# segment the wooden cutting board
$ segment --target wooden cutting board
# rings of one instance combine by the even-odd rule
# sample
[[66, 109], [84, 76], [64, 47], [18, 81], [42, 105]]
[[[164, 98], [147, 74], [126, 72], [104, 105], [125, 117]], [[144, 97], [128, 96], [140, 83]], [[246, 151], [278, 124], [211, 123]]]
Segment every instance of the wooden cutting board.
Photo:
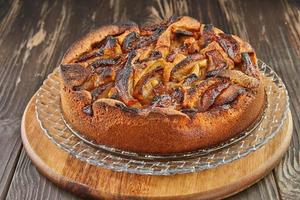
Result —
[[59, 186], [76, 194], [85, 197], [92, 197], [104, 199], [129, 199], [134, 198], [157, 199], [220, 199], [232, 195], [245, 189], [258, 181], [266, 175], [277, 165], [284, 154], [287, 150], [291, 139], [293, 127], [291, 113], [281, 131], [271, 140], [265, 146], [245, 157], [228, 164], [220, 166], [216, 168], [194, 173], [166, 176], [155, 176], [132, 174], [119, 172], [115, 172], [88, 164], [77, 159], [55, 145], [43, 132], [38, 123], [35, 114], [35, 95], [28, 104], [23, 116], [21, 131], [24, 147], [28, 155], [34, 164], [41, 173]]

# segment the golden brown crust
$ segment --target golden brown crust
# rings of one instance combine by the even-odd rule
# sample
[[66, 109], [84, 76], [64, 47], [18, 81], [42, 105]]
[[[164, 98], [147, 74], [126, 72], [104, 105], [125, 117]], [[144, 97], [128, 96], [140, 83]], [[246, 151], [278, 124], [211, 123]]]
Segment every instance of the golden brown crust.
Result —
[[[84, 68], [74, 61], [85, 52], [92, 50], [91, 46], [100, 41], [104, 40], [107, 36], [119, 34], [127, 30], [139, 32], [139, 28], [135, 25], [125, 27], [113, 25], [95, 30], [74, 44], [63, 58], [61, 69], [61, 101], [65, 119], [79, 132], [97, 143], [124, 150], [145, 153], [156, 153], [160, 154], [189, 151], [214, 146], [235, 136], [247, 128], [256, 121], [262, 111], [265, 102], [264, 87], [256, 69], [244, 69], [241, 65], [242, 55], [230, 52], [225, 55], [221, 49], [217, 51], [222, 53], [228, 68], [220, 70], [217, 77], [208, 77], [203, 80], [210, 80], [213, 84], [218, 83], [219, 89], [213, 85], [215, 90], [220, 89], [217, 97], [209, 95], [212, 90], [205, 81], [194, 87], [199, 87], [198, 95], [202, 94], [201, 101], [199, 95], [195, 99], [195, 103], [191, 103], [193, 92], [191, 88], [186, 90], [191, 92], [186, 94], [181, 106], [177, 108], [165, 106], [149, 106], [145, 103], [143, 108], [132, 107], [120, 99], [116, 100], [105, 96], [94, 99], [89, 90], [76, 90], [77, 86], [82, 85], [93, 72], [88, 67]], [[240, 43], [239, 47], [242, 52], [249, 52], [251, 61], [256, 65], [256, 56], [251, 46], [235, 36], [234, 37]], [[188, 24], [195, 30], [201, 31], [204, 25], [186, 16], [183, 24]], [[212, 60], [207, 62], [213, 62], [216, 54], [205, 54], [207, 52], [211, 52], [215, 48], [220, 49], [220, 46], [208, 47], [204, 54]], [[185, 101], [189, 111], [197, 106], [197, 112], [184, 112]], [[166, 44], [166, 39], [160, 39], [157, 43]], [[213, 28], [216, 33], [224, 33], [218, 29]], [[206, 85], [208, 89], [204, 90], [202, 85]], [[235, 66], [244, 71], [235, 70]], [[73, 63], [72, 67], [64, 66]], [[232, 99], [226, 96], [226, 91]], [[210, 98], [214, 98], [212, 104]]]

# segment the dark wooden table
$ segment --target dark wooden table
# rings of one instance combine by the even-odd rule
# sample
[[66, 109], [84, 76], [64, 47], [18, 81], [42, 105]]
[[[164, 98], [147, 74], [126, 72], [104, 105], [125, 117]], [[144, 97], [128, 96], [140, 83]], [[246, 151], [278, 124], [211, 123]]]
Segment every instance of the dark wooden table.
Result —
[[108, 1], [37, 1], [1, 0], [0, 5], [0, 159], [0, 199], [78, 199], [78, 198], [60, 189], [38, 173], [27, 156], [22, 145], [20, 135], [20, 123], [23, 112], [27, 103], [46, 77], [58, 65], [66, 49], [80, 36], [98, 26], [109, 23], [130, 20], [140, 23], [158, 21], [173, 14], [180, 15], [188, 15], [196, 18], [205, 23], [211, 23], [227, 32], [236, 34], [249, 41], [256, 50], [259, 58], [274, 68], [286, 83], [291, 98], [290, 102], [294, 124], [293, 139], [288, 152], [278, 167], [262, 180], [250, 188], [230, 198], [231, 199], [300, 199], [300, 67], [300, 1], [262, 1], [258, 0], [246, 1], [239, 0], [173, 1], [112, 0]]

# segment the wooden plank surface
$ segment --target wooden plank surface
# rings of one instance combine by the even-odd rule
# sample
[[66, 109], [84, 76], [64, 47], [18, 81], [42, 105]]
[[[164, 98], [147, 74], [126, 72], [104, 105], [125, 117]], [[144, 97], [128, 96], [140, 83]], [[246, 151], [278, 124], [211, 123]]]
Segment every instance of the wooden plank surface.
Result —
[[286, 156], [275, 170], [276, 179], [278, 183], [279, 189], [282, 199], [300, 199], [300, 90], [299, 88], [300, 84], [299, 78], [300, 68], [300, 11], [299, 9], [300, 5], [300, 1], [288, 2], [284, 1], [281, 6], [283, 10], [284, 16], [283, 20], [287, 26], [280, 30], [281, 39], [283, 45], [286, 50], [282, 56], [286, 58], [282, 60], [282, 66], [287, 66], [281, 73], [286, 74], [284, 79], [287, 84], [291, 99], [291, 108], [293, 112], [294, 122], [294, 131], [293, 140], [288, 152]]
[[[173, 14], [189, 15], [207, 23], [212, 23], [226, 31], [237, 34], [250, 42], [257, 51], [259, 57], [274, 68], [279, 74], [287, 85], [291, 99], [291, 108], [294, 121], [294, 130], [293, 142], [287, 155], [275, 172], [251, 188], [237, 195], [233, 199], [298, 199], [300, 195], [300, 156], [299, 152], [300, 128], [300, 80], [299, 76], [300, 56], [300, 8], [299, 1], [262, 1], [257, 0], [251, 1], [217, 0], [195, 1], [123, 1], [119, 0], [103, 1], [21, 1], [13, 0], [9, 1], [1, 0], [0, 5], [0, 131], [1, 136], [0, 145], [0, 200], [5, 196], [9, 187], [8, 199], [14, 199], [18, 197], [28, 196], [35, 188], [32, 184], [37, 183], [44, 178], [37, 173], [23, 151], [18, 162], [21, 146], [19, 132], [21, 115], [29, 99], [41, 84], [44, 79], [58, 63], [67, 47], [81, 35], [93, 28], [103, 24], [127, 20], [132, 20], [142, 23], [149, 21], [156, 21]], [[40, 192], [33, 198], [40, 199], [54, 199], [59, 192], [61, 199], [69, 199], [69, 195], [59, 190], [48, 181], [44, 181], [45, 192]], [[23, 184], [26, 178], [33, 181], [28, 184]], [[17, 161], [18, 163], [15, 175], [13, 175]]]
[[23, 177], [20, 179], [15, 179], [15, 183], [17, 180], [17, 184], [11, 184], [10, 191], [7, 196], [7, 199], [28, 199], [32, 200], [49, 199], [65, 199], [74, 200], [79, 198], [65, 191], [58, 188], [51, 182], [44, 177], [40, 175], [29, 159], [28, 160], [27, 156], [24, 150], [20, 156], [20, 161], [16, 169], [15, 177]]

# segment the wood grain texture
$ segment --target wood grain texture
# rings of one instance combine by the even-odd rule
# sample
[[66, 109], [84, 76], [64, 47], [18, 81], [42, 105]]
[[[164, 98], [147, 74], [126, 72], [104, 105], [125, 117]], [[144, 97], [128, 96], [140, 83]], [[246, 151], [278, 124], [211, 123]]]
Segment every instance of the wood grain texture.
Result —
[[[26, 43], [22, 37], [17, 37], [21, 30], [18, 32], [12, 28], [14, 25], [18, 24], [17, 17], [21, 15], [20, 2], [14, 1], [7, 1], [7, 5], [2, 2], [0, 8], [1, 12], [0, 23], [0, 67], [0, 95], [1, 99], [0, 104], [0, 131], [1, 135], [0, 144], [0, 159], [1, 163], [0, 168], [0, 199], [4, 198], [8, 189], [15, 167], [21, 147], [21, 142], [19, 133], [21, 116], [24, 109], [33, 92], [40, 84], [40, 83], [30, 70], [22, 70], [24, 66], [22, 62]], [[23, 27], [28, 26], [27, 32], [24, 32], [24, 37], [29, 36], [36, 22], [25, 22]], [[32, 77], [30, 80], [23, 82], [22, 86], [18, 84], [19, 83], [21, 72], [23, 76]], [[41, 70], [45, 70], [42, 67]]]
[[[257, 51], [259, 57], [275, 69], [287, 85], [291, 99], [291, 108], [294, 121], [294, 134], [292, 144], [287, 155], [276, 171], [275, 176], [271, 175], [251, 188], [233, 197], [235, 199], [281, 199], [296, 199], [300, 196], [299, 192], [300, 184], [300, 157], [299, 153], [300, 127], [300, 96], [299, 88], [300, 84], [299, 73], [300, 60], [299, 1], [293, 0], [269, 1], [215, 0], [161, 1], [157, 0], [151, 1], [115, 0], [103, 1], [33, 1], [1, 0], [0, 5], [0, 129], [0, 200], [6, 195], [16, 164], [30, 163], [25, 153], [18, 162], [18, 157], [21, 147], [19, 132], [21, 114], [30, 98], [45, 78], [59, 62], [64, 52], [72, 42], [91, 29], [103, 24], [121, 21], [132, 20], [141, 23], [155, 21], [173, 14], [182, 15], [189, 15], [207, 23], [211, 23], [225, 31], [240, 35], [249, 41]], [[21, 190], [22, 185], [14, 178], [11, 185], [17, 189], [8, 191], [9, 197], [20, 197], [32, 193], [33, 189]], [[27, 169], [28, 174], [18, 168], [15, 173], [22, 179], [27, 176], [32, 177], [34, 184], [43, 178]], [[55, 189], [58, 189], [49, 182], [45, 182], [45, 187], [51, 188], [36, 199], [56, 197]], [[11, 192], [16, 192], [21, 194], [11, 196]], [[65, 199], [63, 191], [60, 198]], [[25, 168], [32, 168], [30, 164]], [[275, 185], [279, 188], [279, 194]], [[70, 198], [66, 195], [66, 199]]]
[[[3, 94], [3, 88], [5, 85], [1, 83], [6, 78], [0, 75], [0, 93], [1, 98], [0, 105], [0, 121], [0, 131], [1, 135], [0, 146], [0, 163], [1, 161], [0, 170], [0, 199], [4, 198], [9, 186], [9, 183], [12, 177], [17, 160], [20, 149], [21, 144], [19, 134], [19, 129], [20, 117], [13, 117], [9, 118], [7, 117], [3, 117], [3, 109], [4, 105], [3, 100], [5, 97]], [[0, 17], [0, 31], [4, 25], [9, 23], [13, 21], [13, 19], [18, 11], [18, 6], [16, 5], [13, 6], [11, 1], [6, 4], [3, 2], [0, 3], [1, 12]], [[1, 53], [0, 58], [0, 63], [2, 67], [3, 58]], [[4, 72], [5, 68], [1, 67], [0, 72]], [[0, 46], [1, 44], [1, 38], [0, 40]], [[22, 112], [20, 110], [20, 115]]]
[[[299, 1], [290, 1], [292, 2], [283, 1], [281, 5], [284, 13], [283, 18], [284, 23], [285, 22], [286, 26], [280, 29], [280, 34], [283, 46], [286, 50], [282, 56], [286, 58], [282, 60], [282, 66], [289, 66], [286, 68], [280, 68], [285, 75], [285, 79], [287, 84], [291, 99], [291, 107], [293, 111], [294, 123], [294, 131], [292, 143], [285, 158], [283, 159], [278, 168], [276, 168], [275, 173], [279, 188], [282, 199], [300, 199], [300, 95], [299, 84], [300, 86], [299, 76], [300, 68], [299, 70], [300, 62], [300, 11], [299, 9], [300, 5]], [[298, 74], [293, 78], [288, 78], [294, 76], [291, 74]]]
[[[22, 1], [12, 1], [1, 7], [1, 11], [0, 32], [0, 67], [0, 94], [1, 98], [0, 107], [0, 130], [1, 134], [0, 147], [0, 199], [4, 198], [7, 192], [18, 158], [19, 153], [21, 149], [20, 128], [20, 122], [23, 111], [27, 103], [44, 79], [47, 73], [49, 73], [59, 61], [60, 52], [53, 52], [63, 46], [55, 47], [65, 35], [61, 33], [63, 28], [62, 24], [66, 23], [65, 13], [67, 12], [66, 5], [63, 5], [65, 9], [57, 10], [57, 4], [50, 4], [46, 2], [40, 4], [37, 2], [26, 3]], [[53, 18], [59, 17], [62, 23], [56, 23]], [[2, 1], [0, 5], [4, 5]], [[46, 30], [54, 30], [49, 32]]]
[[81, 199], [69, 193], [60, 189], [53, 184], [44, 177], [40, 175], [29, 159], [23, 159], [27, 156], [24, 150], [22, 152], [19, 159], [23, 161], [18, 163], [14, 179], [14, 184], [11, 185], [10, 190], [6, 199], [10, 199], [14, 200], [19, 199], [38, 200], [42, 199], [45, 200], [50, 199], [48, 200], [59, 199], [71, 199], [69, 200]]
[[0, 168], [0, 199], [4, 198], [6, 194], [9, 187], [9, 184], [12, 178], [17, 161], [17, 159], [21, 149], [21, 141], [19, 136], [20, 132], [19, 133], [20, 127], [20, 119], [2, 119], [4, 120], [0, 120], [0, 131], [1, 135], [0, 144], [0, 159], [1, 163]]
[[83, 196], [110, 199], [129, 199], [134, 198], [157, 199], [161, 198], [170, 199], [213, 199], [220, 198], [231, 195], [245, 189], [260, 179], [272, 170], [278, 163], [288, 148], [292, 135], [292, 124], [291, 113], [280, 132], [271, 140], [261, 148], [245, 157], [225, 165], [195, 173], [184, 174], [169, 176], [150, 176], [126, 173], [115, 172], [91, 165], [85, 162], [80, 161], [55, 145], [43, 132], [36, 118], [34, 105], [35, 97], [30, 102], [25, 111], [22, 121], [22, 138], [24, 146], [28, 155], [40, 172], [61, 187]]

